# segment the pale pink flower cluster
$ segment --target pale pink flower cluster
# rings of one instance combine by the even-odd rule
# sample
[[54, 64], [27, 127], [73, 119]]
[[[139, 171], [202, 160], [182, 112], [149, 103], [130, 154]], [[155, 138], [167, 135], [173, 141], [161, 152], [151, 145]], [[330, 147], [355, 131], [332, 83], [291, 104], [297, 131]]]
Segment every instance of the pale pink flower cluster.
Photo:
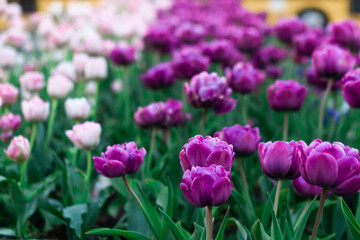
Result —
[[95, 122], [84, 122], [86, 123], [78, 124], [73, 126], [72, 130], [68, 130], [65, 132], [70, 141], [79, 149], [85, 149], [89, 150], [92, 149], [99, 144], [100, 140], [101, 130], [101, 125]]

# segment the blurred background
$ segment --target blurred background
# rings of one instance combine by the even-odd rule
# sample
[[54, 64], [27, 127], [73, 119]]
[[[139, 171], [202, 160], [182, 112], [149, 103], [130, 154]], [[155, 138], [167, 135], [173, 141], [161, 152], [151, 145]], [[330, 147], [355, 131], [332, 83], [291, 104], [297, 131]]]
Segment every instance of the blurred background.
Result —
[[[242, 4], [248, 9], [255, 12], [267, 12], [267, 21], [271, 24], [275, 24], [279, 18], [297, 15], [310, 25], [315, 26], [324, 26], [331, 21], [340, 21], [349, 18], [355, 19], [360, 23], [360, 0], [242, 0]], [[24, 12], [29, 13], [39, 10], [40, 11], [47, 11], [49, 8], [64, 7], [70, 3], [74, 2], [94, 5], [98, 4], [102, 1], [109, 1], [107, 0], [60, 0], [56, 1], [48, 0], [11, 0], [8, 2], [17, 2], [22, 5]]]

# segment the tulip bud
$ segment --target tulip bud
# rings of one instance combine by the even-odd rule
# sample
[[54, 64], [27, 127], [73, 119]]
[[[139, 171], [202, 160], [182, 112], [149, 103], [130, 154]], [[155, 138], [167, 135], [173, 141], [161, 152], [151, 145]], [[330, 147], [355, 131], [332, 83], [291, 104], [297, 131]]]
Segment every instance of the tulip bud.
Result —
[[65, 109], [67, 117], [71, 120], [77, 121], [81, 121], [86, 119], [89, 117], [91, 108], [89, 103], [87, 99], [84, 97], [80, 98], [75, 98], [71, 99], [71, 98], [66, 99], [65, 104]]
[[232, 34], [232, 40], [239, 50], [245, 52], [251, 53], [260, 48], [263, 43], [264, 40], [261, 31], [254, 27], [242, 27], [244, 28], [240, 28]]
[[23, 115], [26, 121], [31, 122], [45, 121], [48, 118], [49, 112], [50, 107], [48, 102], [44, 102], [42, 99], [37, 96], [36, 96], [29, 101], [23, 100], [21, 104], [22, 110]]
[[300, 176], [300, 173], [298, 161], [298, 152], [299, 146], [306, 145], [302, 140], [297, 143], [295, 141], [287, 142], [279, 141], [273, 142], [275, 143], [269, 142], [265, 143], [263, 142], [258, 145], [258, 152], [262, 170], [265, 175], [270, 178], [275, 180], [280, 179], [294, 179]]
[[300, 109], [303, 104], [307, 94], [307, 89], [296, 81], [294, 80], [282, 81], [284, 80], [276, 80], [274, 84], [270, 85], [267, 90], [267, 97], [270, 107], [277, 111], [296, 111], [300, 110]]
[[217, 206], [222, 204], [227, 201], [230, 196], [231, 192], [231, 177], [230, 172], [226, 171], [223, 166], [213, 164], [208, 167], [192, 167], [191, 170], [185, 170], [180, 187], [184, 195], [189, 202], [189, 203], [198, 208], [208, 206]]
[[194, 166], [207, 167], [213, 164], [219, 165], [223, 166], [225, 170], [230, 171], [234, 160], [235, 154], [233, 151], [233, 146], [217, 138], [213, 138], [207, 135], [204, 139], [201, 135], [197, 135], [194, 137], [189, 139], [188, 143], [184, 145], [179, 155], [181, 165], [183, 170], [190, 170]]
[[340, 196], [346, 196], [354, 194], [360, 190], [360, 165], [359, 150], [346, 146], [339, 142], [329, 143], [331, 142], [322, 142], [321, 140], [315, 139], [308, 147], [304, 146], [300, 147], [299, 160], [301, 175], [309, 184], [327, 188], [333, 193]]
[[101, 154], [101, 157], [93, 157], [95, 164], [95, 168], [97, 172], [107, 177], [112, 178], [124, 176], [126, 174], [133, 174], [137, 172], [141, 165], [146, 154], [146, 150], [143, 148], [138, 149], [135, 142], [128, 142], [130, 143], [117, 144], [112, 146], [108, 146], [105, 152]]
[[52, 72], [52, 75], [62, 75], [64, 76], [73, 82], [77, 82], [78, 79], [77, 78], [75, 67], [73, 63], [74, 62], [66, 61], [61, 61]]
[[73, 82], [69, 79], [63, 75], [61, 75], [57, 74], [57, 75], [52, 76], [48, 79], [47, 90], [48, 95], [52, 98], [63, 98], [65, 97], [73, 90], [74, 86]]
[[123, 66], [129, 65], [135, 61], [135, 48], [132, 46], [128, 46], [125, 44], [121, 44], [123, 45], [116, 45], [110, 52], [109, 56], [111, 61], [116, 65], [125, 65]]
[[256, 150], [259, 143], [261, 139], [258, 127], [252, 128], [251, 129], [250, 125], [242, 126], [236, 124], [231, 127], [224, 127], [221, 132], [215, 132], [214, 136], [232, 145], [236, 154], [240, 156], [244, 156], [244, 157], [252, 155]]
[[8, 113], [1, 116], [0, 121], [0, 129], [3, 131], [15, 131], [20, 128], [21, 123], [21, 119], [20, 115], [17, 115], [12, 113]]
[[68, 130], [65, 132], [70, 141], [79, 149], [92, 149], [99, 144], [100, 140], [101, 130], [101, 125], [95, 122], [84, 122], [86, 123], [78, 124], [73, 126], [72, 130]]
[[11, 84], [9, 83], [0, 83], [0, 97], [4, 106], [7, 106], [17, 101], [18, 95], [18, 89]]
[[161, 63], [159, 64], [154, 66], [149, 69], [146, 73], [141, 75], [140, 77], [145, 87], [152, 89], [156, 89], [165, 88], [170, 86], [174, 84], [176, 80], [175, 77], [173, 70], [170, 63]]
[[84, 75], [85, 73], [85, 79], [90, 80], [104, 80], [106, 77], [107, 79], [108, 73], [107, 64], [105, 58], [101, 57], [90, 57], [86, 63], [85, 68]]
[[26, 72], [21, 76], [19, 80], [22, 89], [23, 88], [27, 90], [27, 91], [34, 92], [38, 92], [42, 90], [45, 86], [45, 84], [44, 75], [40, 72]]
[[360, 108], [360, 68], [358, 68], [354, 70], [351, 70], [346, 74], [342, 80], [342, 94], [344, 98], [352, 108]]
[[75, 53], [73, 57], [73, 64], [75, 69], [77, 73], [79, 73], [83, 74], [84, 72], [86, 63], [89, 58], [89, 56], [87, 54], [83, 53]]
[[5, 152], [8, 157], [13, 161], [19, 164], [21, 164], [25, 162], [29, 157], [30, 151], [30, 145], [28, 139], [22, 136], [16, 136], [18, 137], [14, 137], [11, 141], [10, 144]]
[[146, 48], [158, 51], [162, 53], [167, 53], [171, 51], [174, 45], [174, 37], [171, 32], [168, 28], [162, 25], [157, 25], [150, 27], [144, 37], [144, 40]]

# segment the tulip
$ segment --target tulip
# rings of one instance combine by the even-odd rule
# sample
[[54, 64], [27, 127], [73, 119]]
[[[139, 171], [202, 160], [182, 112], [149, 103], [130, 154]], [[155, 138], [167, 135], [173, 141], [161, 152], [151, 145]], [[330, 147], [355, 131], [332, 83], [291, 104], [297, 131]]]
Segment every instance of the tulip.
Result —
[[64, 62], [60, 62], [52, 72], [52, 75], [62, 75], [66, 77], [72, 81], [72, 82], [76, 82], [78, 81], [75, 67], [73, 62], [69, 61], [62, 61]]
[[209, 206], [217, 206], [222, 204], [227, 201], [230, 196], [231, 192], [231, 179], [230, 172], [225, 170], [223, 166], [213, 164], [207, 167], [201, 167], [197, 166], [185, 171], [182, 179], [182, 183], [180, 183], [180, 187], [184, 195], [191, 205], [199, 208]]
[[263, 69], [268, 65], [273, 65], [279, 62], [285, 58], [286, 56], [286, 51], [274, 45], [268, 45], [258, 50], [253, 56], [251, 61], [255, 68]]
[[166, 88], [174, 84], [176, 80], [175, 77], [173, 70], [170, 63], [166, 62], [167, 63], [161, 63], [149, 69], [146, 73], [141, 75], [140, 77], [145, 87], [152, 89]]
[[49, 78], [47, 86], [47, 91], [48, 95], [52, 98], [56, 98], [56, 99], [65, 97], [73, 90], [74, 86], [73, 82], [69, 79], [66, 77], [62, 75], [54, 75]]
[[42, 90], [45, 86], [44, 74], [40, 72], [27, 72], [20, 76], [19, 83], [20, 81], [20, 86], [28, 91], [33, 92], [38, 92]]
[[0, 83], [0, 97], [2, 101], [2, 105], [5, 106], [7, 106], [11, 104], [16, 102], [18, 97], [18, 90], [16, 87], [9, 83]]
[[50, 107], [48, 102], [44, 102], [42, 99], [37, 96], [36, 96], [29, 101], [23, 100], [21, 104], [22, 110], [23, 115], [26, 121], [31, 122], [45, 121], [48, 118], [49, 112]]
[[171, 62], [175, 75], [177, 78], [186, 80], [190, 79], [195, 75], [208, 70], [210, 62], [210, 59], [206, 56], [205, 56], [199, 51], [197, 49], [185, 48], [175, 53]]
[[169, 29], [165, 26], [160, 25], [156, 25], [149, 28], [147, 33], [145, 34], [144, 39], [145, 45], [147, 49], [152, 49], [160, 52], [161, 53], [167, 53], [171, 51], [174, 45], [174, 38]]
[[108, 75], [108, 71], [107, 64], [105, 58], [101, 57], [90, 57], [86, 63], [85, 66], [84, 75], [85, 73], [85, 79], [90, 80], [104, 80]]
[[232, 90], [228, 87], [228, 83], [225, 77], [220, 77], [215, 73], [211, 73], [203, 72], [191, 78], [190, 84], [185, 82], [184, 86], [184, 90], [186, 94], [188, 100], [194, 107], [199, 108], [209, 108], [213, 109], [216, 113], [221, 114], [228, 112], [234, 109], [236, 105], [236, 100], [230, 97]]
[[0, 138], [3, 143], [7, 143], [13, 136], [13, 132], [11, 130], [9, 131], [5, 131], [0, 133]]
[[20, 115], [15, 114], [11, 113], [7, 113], [9, 114], [5, 114], [0, 117], [0, 129], [5, 132], [8, 131], [13, 131], [11, 132], [18, 130], [21, 124], [21, 119]]
[[251, 53], [260, 48], [263, 43], [264, 40], [262, 34], [260, 30], [254, 27], [244, 27], [234, 32], [232, 36], [232, 40], [236, 46], [237, 46], [240, 51]]
[[87, 60], [88, 62], [89, 56], [87, 54], [83, 53], [75, 53], [73, 57], [73, 64], [76, 72], [80, 74], [84, 74], [85, 67]]
[[356, 108], [360, 108], [360, 68], [358, 68], [354, 70], [351, 70], [346, 74], [342, 80], [342, 94], [344, 98], [351, 107]]
[[283, 72], [282, 68], [278, 66], [273, 65], [270, 65], [266, 66], [266, 72], [270, 78], [276, 79], [282, 76]]
[[294, 18], [284, 19], [280, 19], [276, 25], [275, 26], [273, 30], [275, 34], [279, 39], [285, 43], [290, 44], [291, 44], [293, 39], [295, 35], [302, 33], [306, 31], [306, 26], [305, 22], [304, 22], [297, 17], [292, 17]]
[[210, 58], [212, 62], [221, 63], [226, 63], [228, 60], [236, 50], [232, 42], [228, 40], [222, 40], [214, 40], [210, 42], [203, 45], [203, 54], [209, 57], [211, 57]]
[[128, 46], [125, 44], [121, 45], [117, 45], [111, 50], [109, 55], [110, 59], [114, 64], [118, 66], [121, 65], [125, 66], [129, 65], [135, 61], [135, 47], [131, 46]]
[[19, 164], [23, 164], [24, 162], [28, 160], [30, 153], [30, 145], [28, 139], [22, 136], [16, 136], [18, 137], [14, 137], [11, 141], [10, 144], [5, 152], [8, 157], [13, 161]]
[[193, 167], [207, 167], [213, 164], [219, 165], [223, 166], [226, 171], [230, 171], [234, 160], [235, 154], [233, 151], [233, 146], [217, 138], [213, 138], [207, 135], [204, 139], [201, 135], [197, 135], [194, 137], [189, 139], [188, 143], [184, 145], [179, 155], [180, 161], [183, 171], [189, 170]]
[[1, 46], [0, 49], [0, 67], [6, 69], [11, 67], [15, 65], [16, 63], [17, 54], [16, 50], [10, 47], [5, 46]]
[[113, 80], [111, 84], [111, 90], [115, 93], [120, 93], [123, 89], [123, 82], [119, 79], [115, 79], [117, 80]]
[[65, 133], [66, 135], [73, 144], [79, 149], [83, 149], [90, 150], [92, 149], [99, 144], [100, 140], [101, 130], [101, 125], [95, 122], [83, 122], [85, 123], [74, 125], [72, 129], [73, 130], [67, 130]]
[[135, 122], [142, 128], [158, 128], [162, 126], [166, 117], [166, 104], [162, 102], [155, 102], [145, 107], [139, 107], [137, 111], [135, 112], [134, 117]]
[[330, 42], [336, 43], [353, 51], [359, 51], [360, 47], [360, 29], [357, 22], [353, 20], [343, 20], [345, 21], [335, 23], [331, 23], [327, 26], [327, 30], [329, 34], [330, 38]]
[[175, 36], [180, 43], [187, 44], [195, 44], [203, 40], [206, 34], [206, 30], [202, 25], [190, 22], [186, 22], [181, 24], [176, 28], [175, 32]]
[[96, 171], [106, 177], [112, 178], [124, 176], [126, 174], [133, 174], [137, 172], [141, 165], [146, 154], [146, 150], [143, 148], [138, 149], [135, 142], [128, 142], [130, 143], [117, 144], [112, 146], [108, 146], [105, 152], [101, 154], [101, 157], [94, 157], [95, 167]]
[[297, 55], [300, 56], [311, 57], [311, 56], [313, 52], [319, 45], [321, 40], [319, 35], [312, 31], [307, 32], [303, 33], [294, 36], [293, 40], [293, 44]]
[[87, 99], [84, 97], [80, 98], [70, 98], [66, 99], [65, 104], [65, 111], [67, 116], [70, 120], [77, 121], [81, 121], [86, 119], [89, 117], [91, 108], [89, 103]]
[[324, 207], [324, 203], [327, 196], [327, 190], [339, 196], [346, 196], [354, 194], [360, 190], [360, 165], [359, 150], [346, 146], [339, 142], [329, 143], [331, 142], [323, 142], [317, 138], [307, 147], [306, 145], [299, 148], [299, 162], [301, 175], [307, 183], [321, 187], [322, 187], [319, 206], [316, 219], [311, 237], [311, 240], [315, 239]]
[[311, 185], [304, 180], [303, 177], [300, 176], [300, 177], [293, 180], [292, 181], [292, 185], [294, 189], [295, 192], [300, 196], [304, 198], [307, 198], [312, 199], [316, 196], [320, 197], [322, 188], [314, 185]]
[[[308, 83], [313, 86], [322, 89], [326, 89], [328, 82], [329, 81], [325, 78], [318, 76], [316, 71], [315, 71], [313, 67], [310, 67], [305, 73], [306, 78]], [[332, 86], [332, 90], [336, 90], [340, 88], [341, 84], [341, 81], [335, 81]]]

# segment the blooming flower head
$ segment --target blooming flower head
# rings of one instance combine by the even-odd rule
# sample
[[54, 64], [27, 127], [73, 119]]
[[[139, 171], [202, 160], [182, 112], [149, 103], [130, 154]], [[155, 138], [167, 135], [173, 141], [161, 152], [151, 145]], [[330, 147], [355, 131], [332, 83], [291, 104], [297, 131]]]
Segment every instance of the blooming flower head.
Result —
[[135, 60], [135, 47], [131, 46], [128, 46], [124, 44], [120, 45], [116, 45], [110, 52], [109, 56], [111, 61], [116, 65], [128, 65], [134, 62]]
[[84, 71], [85, 77], [85, 79], [90, 80], [104, 80], [108, 75], [108, 71], [107, 64], [105, 58], [101, 57], [90, 57], [87, 62], [86, 62]]
[[353, 20], [345, 20], [341, 22], [337, 22], [328, 24], [327, 28], [327, 32], [329, 33], [330, 38], [330, 42], [332, 42], [340, 45], [354, 51], [359, 51], [360, 47], [360, 29], [357, 22]]
[[27, 72], [20, 76], [20, 77], [19, 81], [22, 88], [26, 89], [28, 91], [33, 92], [37, 92], [43, 89], [45, 86], [44, 74], [40, 72]]
[[0, 96], [2, 104], [2, 105], [7, 106], [17, 101], [18, 95], [18, 90], [16, 87], [9, 83], [0, 83]]
[[65, 132], [70, 141], [79, 149], [88, 149], [88, 150], [92, 149], [99, 144], [100, 140], [101, 130], [101, 125], [95, 122], [83, 122], [85, 123], [74, 125], [72, 129], [73, 130], [68, 130]]
[[16, 131], [21, 125], [21, 119], [20, 115], [15, 114], [11, 113], [7, 113], [9, 114], [3, 114], [0, 118], [0, 129], [3, 131]]
[[49, 77], [47, 85], [47, 92], [50, 97], [55, 98], [63, 98], [65, 97], [73, 90], [74, 86], [73, 82], [65, 76], [57, 74], [50, 77]]
[[360, 68], [358, 68], [354, 70], [351, 70], [343, 77], [342, 82], [342, 94], [344, 98], [352, 108], [360, 108]]
[[172, 68], [170, 63], [166, 62], [162, 63], [160, 63], [150, 68], [146, 73], [141, 75], [140, 77], [145, 87], [152, 89], [156, 89], [165, 88], [170, 86], [174, 84], [176, 80], [175, 77], [174, 72]]
[[26, 121], [31, 122], [45, 121], [48, 118], [50, 107], [48, 102], [44, 102], [42, 99], [37, 96], [36, 96], [29, 100], [30, 101], [23, 100], [21, 104], [22, 112], [24, 117]]
[[290, 44], [292, 43], [292, 40], [295, 35], [305, 32], [307, 27], [305, 23], [297, 17], [293, 17], [295, 18], [284, 19], [280, 19], [276, 25], [273, 30], [275, 34], [279, 39], [285, 43]]
[[12, 139], [9, 146], [8, 146], [7, 150], [5, 150], [6, 155], [13, 161], [19, 164], [21, 164], [25, 162], [29, 157], [30, 153], [30, 145], [28, 139], [22, 136], [17, 136]]
[[70, 98], [66, 99], [65, 104], [65, 111], [68, 118], [75, 121], [80, 121], [84, 120], [88, 118], [90, 114], [91, 107], [88, 101], [85, 97], [81, 97], [83, 98]]
[[137, 172], [143, 162], [144, 158], [146, 154], [146, 150], [143, 148], [138, 149], [135, 142], [127, 142], [129, 143], [117, 144], [112, 146], [108, 146], [105, 152], [101, 154], [101, 157], [94, 157], [93, 159], [95, 163], [95, 168], [97, 172], [107, 177], [111, 178], [124, 176], [126, 174], [133, 174]]

